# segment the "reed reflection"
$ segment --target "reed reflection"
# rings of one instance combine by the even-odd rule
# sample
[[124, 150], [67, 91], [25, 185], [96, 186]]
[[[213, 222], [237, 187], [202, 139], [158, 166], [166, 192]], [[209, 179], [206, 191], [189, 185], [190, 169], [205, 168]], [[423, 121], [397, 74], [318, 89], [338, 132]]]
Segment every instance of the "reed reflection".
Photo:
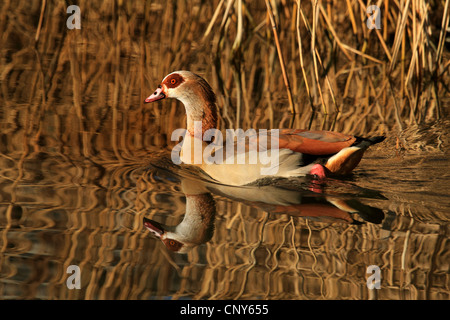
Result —
[[324, 192], [324, 183], [313, 180], [307, 180], [305, 189], [290, 190], [277, 186], [270, 185], [238, 187], [222, 185], [196, 179], [184, 178], [180, 181], [182, 191], [185, 195], [186, 203], [186, 211], [182, 221], [176, 225], [166, 225], [154, 220], [143, 217], [143, 224], [155, 237], [159, 238], [170, 251], [181, 253], [186, 253], [194, 248], [211, 240], [213, 236], [216, 211], [216, 204], [213, 195], [219, 196], [251, 206], [273, 214], [284, 214], [294, 217], [300, 217], [313, 220], [333, 223], [356, 224], [369, 223], [380, 224], [384, 218], [384, 213], [381, 209], [367, 205], [354, 198], [344, 198], [338, 195], [329, 195]]

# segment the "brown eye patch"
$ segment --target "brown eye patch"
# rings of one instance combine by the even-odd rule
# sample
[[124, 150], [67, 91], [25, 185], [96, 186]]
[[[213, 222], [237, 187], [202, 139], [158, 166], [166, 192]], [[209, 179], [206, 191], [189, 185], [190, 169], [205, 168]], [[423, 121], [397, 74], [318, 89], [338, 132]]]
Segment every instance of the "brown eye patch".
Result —
[[180, 250], [183, 245], [182, 243], [172, 239], [164, 239], [163, 241], [167, 248], [171, 250], [176, 252]]
[[169, 88], [175, 88], [184, 82], [184, 78], [179, 74], [175, 73], [170, 75], [165, 79], [163, 83]]

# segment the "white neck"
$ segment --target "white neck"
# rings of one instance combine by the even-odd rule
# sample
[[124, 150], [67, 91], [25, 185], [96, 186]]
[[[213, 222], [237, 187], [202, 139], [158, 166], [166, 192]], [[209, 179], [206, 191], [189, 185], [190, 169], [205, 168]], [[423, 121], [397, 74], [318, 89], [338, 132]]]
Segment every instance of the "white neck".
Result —
[[197, 245], [207, 242], [212, 236], [214, 228], [214, 221], [216, 209], [214, 201], [211, 194], [205, 193], [206, 194], [194, 195], [190, 195], [186, 194], [186, 213], [181, 223], [177, 225], [173, 233], [173, 238], [186, 244]]

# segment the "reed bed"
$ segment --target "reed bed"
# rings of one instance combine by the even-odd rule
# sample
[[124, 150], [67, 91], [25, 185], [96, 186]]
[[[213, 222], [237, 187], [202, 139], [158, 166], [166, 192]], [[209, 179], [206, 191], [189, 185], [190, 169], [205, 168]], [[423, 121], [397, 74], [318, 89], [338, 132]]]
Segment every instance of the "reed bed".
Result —
[[[141, 223], [144, 216], [175, 225], [184, 213], [184, 197], [177, 182], [165, 180], [144, 166], [172, 147], [171, 132], [186, 125], [182, 106], [174, 101], [148, 105], [142, 103], [168, 72], [184, 68], [203, 75], [217, 92], [223, 128], [269, 128], [288, 127], [335, 130], [353, 134], [387, 134], [391, 149], [439, 153], [448, 140], [449, 58], [446, 29], [449, 18], [449, 1], [391, 0], [375, 2], [381, 8], [381, 29], [367, 29], [367, 3], [360, 1], [258, 1], [236, 0], [202, 1], [78, 1], [81, 11], [81, 30], [68, 30], [65, 0], [21, 1], [4, 0], [0, 4], [0, 297], [7, 298], [80, 299], [153, 299], [162, 297], [208, 299], [371, 299], [365, 284], [365, 268], [369, 263], [382, 265], [384, 286], [377, 299], [449, 299], [448, 219], [444, 210], [421, 216], [407, 205], [386, 208], [393, 212], [390, 238], [380, 242], [380, 229], [369, 224], [358, 228], [272, 215], [257, 209], [217, 197], [216, 233], [211, 242], [186, 255], [172, 255], [144, 232]], [[65, 269], [75, 263], [82, 268], [82, 290], [67, 290]], [[433, 132], [424, 143], [410, 137], [424, 138], [423, 129], [432, 126]]]
[[[82, 133], [80, 146], [84, 155], [88, 155], [90, 138], [105, 116], [111, 115], [117, 134], [112, 135], [116, 158], [123, 157], [116, 149], [124, 149], [131, 144], [120, 139], [118, 131], [131, 125], [138, 131], [131, 146], [138, 150], [143, 147], [141, 139], [148, 117], [160, 117], [162, 112], [174, 114], [182, 110], [174, 101], [170, 108], [162, 110], [158, 104], [144, 106], [142, 101], [168, 72], [179, 69], [188, 69], [201, 74], [209, 80], [218, 94], [225, 127], [296, 127], [338, 130], [354, 134], [399, 132], [408, 127], [444, 119], [448, 114], [449, 56], [445, 40], [449, 13], [447, 1], [380, 1], [381, 29], [368, 29], [366, 7], [362, 1], [279, 1], [253, 2], [226, 0], [206, 3], [197, 1], [139, 2], [106, 1], [101, 3], [80, 2], [83, 27], [79, 30], [66, 28], [67, 13], [64, 1], [4, 2], [2, 6], [3, 20], [1, 27], [3, 43], [2, 97], [6, 106], [12, 103], [29, 103], [34, 123], [32, 134], [36, 140], [40, 136], [39, 121], [57, 101], [67, 101]], [[182, 125], [182, 121], [164, 125], [169, 130]], [[94, 102], [102, 109], [87, 107]], [[17, 70], [19, 65], [32, 67]], [[21, 88], [23, 81], [31, 85]]]

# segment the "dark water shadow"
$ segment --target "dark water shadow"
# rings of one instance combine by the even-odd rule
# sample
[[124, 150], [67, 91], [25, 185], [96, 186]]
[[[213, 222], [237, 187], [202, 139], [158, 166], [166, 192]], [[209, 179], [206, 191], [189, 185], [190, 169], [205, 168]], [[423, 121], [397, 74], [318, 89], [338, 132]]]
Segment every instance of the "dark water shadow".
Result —
[[174, 172], [167, 169], [150, 165], [147, 169], [162, 183], [166, 181], [178, 183], [186, 201], [186, 210], [182, 221], [175, 225], [169, 225], [143, 217], [143, 224], [153, 235], [160, 239], [169, 250], [180, 253], [187, 253], [192, 249], [211, 240], [214, 232], [214, 224], [216, 212], [216, 204], [214, 198], [219, 197], [238, 202], [264, 211], [274, 215], [283, 214], [293, 217], [299, 217], [316, 221], [347, 224], [361, 224], [366, 223], [381, 224], [385, 216], [383, 210], [363, 203], [362, 198], [370, 199], [387, 200], [381, 193], [375, 190], [365, 189], [344, 181], [333, 180], [327, 181], [317, 181], [310, 177], [290, 179], [267, 179], [259, 181], [253, 185], [241, 186], [229, 186], [217, 183], [198, 172], [199, 176], [185, 167], [180, 167]]

